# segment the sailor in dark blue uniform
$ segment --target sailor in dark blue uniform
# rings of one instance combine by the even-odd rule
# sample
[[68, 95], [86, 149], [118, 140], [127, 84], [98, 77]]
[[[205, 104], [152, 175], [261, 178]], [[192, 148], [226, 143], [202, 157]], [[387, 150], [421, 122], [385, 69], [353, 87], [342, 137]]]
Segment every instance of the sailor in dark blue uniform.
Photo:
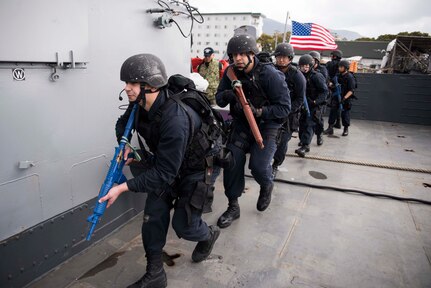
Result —
[[[338, 66], [343, 54], [341, 50], [333, 50], [335, 51], [331, 51], [330, 56], [331, 56], [331, 60], [326, 63], [326, 67], [328, 72], [329, 80], [329, 88], [331, 93], [334, 94], [335, 90], [335, 85], [333, 82], [334, 76], [338, 75], [339, 71]], [[341, 128], [341, 126], [340, 115], [341, 111], [336, 111], [339, 113], [336, 115], [336, 119], [337, 120], [332, 123], [328, 121], [329, 126], [327, 130], [324, 131], [324, 134], [329, 134], [327, 133], [334, 129], [332, 128]], [[332, 111], [333, 110], [339, 110], [337, 109], [339, 108], [334, 106], [332, 100], [331, 101], [330, 106]], [[332, 112], [335, 113], [335, 111]]]
[[[315, 51], [312, 51], [308, 54], [313, 57], [314, 61], [313, 69], [318, 72], [322, 74], [324, 76], [326, 85], [330, 84], [329, 83], [329, 77], [327, 67], [320, 64], [321, 56], [319, 52]], [[323, 139], [322, 135], [324, 130], [324, 124], [323, 115], [325, 112], [326, 105], [322, 105], [321, 108], [320, 118], [314, 120], [316, 120], [315, 127], [315, 132], [317, 139], [317, 145], [319, 146], [323, 144]], [[328, 101], [328, 99], [325, 100]]]
[[[167, 281], [162, 260], [162, 250], [165, 244], [170, 220], [170, 210], [175, 206], [172, 221], [172, 226], [179, 237], [191, 241], [198, 242], [192, 256], [193, 261], [200, 262], [208, 257], [220, 232], [217, 226], [208, 226], [201, 218], [202, 211], [190, 205], [192, 198], [197, 194], [204, 195], [209, 186], [205, 184], [205, 169], [200, 164], [195, 167], [191, 167], [196, 159], [192, 159], [188, 151], [189, 146], [193, 145], [195, 137], [190, 138], [191, 129], [199, 130], [202, 122], [198, 114], [192, 109], [185, 108], [169, 97], [173, 93], [167, 89], [168, 81], [163, 63], [156, 56], [149, 54], [140, 54], [128, 58], [121, 67], [121, 80], [126, 82], [125, 90], [131, 103], [124, 115], [119, 118], [116, 127], [117, 136], [122, 135], [133, 105], [138, 102], [139, 108], [134, 125], [139, 137], [143, 137], [151, 152], [145, 152], [146, 158], [146, 168], [144, 172], [122, 184], [113, 188], [100, 201], [108, 201], [108, 207], [115, 201], [120, 194], [127, 191], [148, 193], [146, 201], [142, 231], [142, 237], [147, 259], [147, 269], [145, 275], [130, 287], [166, 287]], [[125, 164], [134, 163], [131, 158]], [[129, 153], [131, 149], [126, 149], [125, 156]], [[194, 122], [194, 128], [190, 127]]]
[[[341, 87], [341, 98], [342, 104], [343, 110], [342, 108], [341, 116], [342, 124], [344, 128], [342, 136], [348, 136], [350, 123], [350, 111], [352, 107], [352, 101], [355, 97], [354, 92], [356, 85], [355, 79], [353, 75], [349, 72], [350, 64], [347, 60], [341, 60], [339, 63], [339, 71], [338, 80]], [[335, 120], [335, 116], [332, 112], [329, 117], [333, 117], [329, 120], [333, 123]]]
[[312, 69], [314, 62], [313, 58], [307, 54], [300, 57], [298, 64], [302, 73], [303, 73], [306, 79], [306, 93], [307, 101], [310, 111], [310, 116], [303, 112], [300, 119], [300, 128], [302, 132], [300, 136], [300, 141], [302, 146], [294, 151], [301, 157], [305, 157], [305, 153], [309, 152], [310, 150], [309, 144], [311, 143], [315, 128], [316, 123], [321, 118], [322, 108], [326, 101], [328, 90], [324, 76], [320, 73], [317, 72]]
[[[244, 172], [244, 167], [246, 160], [246, 153], [250, 153], [249, 167], [253, 176], [260, 186], [260, 193], [256, 208], [260, 211], [264, 211], [270, 204], [273, 185], [272, 169], [271, 164], [276, 148], [276, 138], [279, 130], [284, 120], [288, 115], [290, 110], [290, 97], [283, 73], [274, 68], [272, 63], [264, 64], [260, 62], [255, 55], [258, 52], [255, 39], [249, 35], [242, 34], [231, 37], [227, 47], [227, 52], [233, 64], [226, 69], [217, 91], [216, 96], [217, 104], [222, 107], [230, 105], [230, 112], [233, 118], [232, 127], [227, 146], [231, 150], [234, 161], [233, 167], [225, 168], [223, 172], [225, 193], [229, 201], [228, 208], [218, 220], [217, 225], [222, 228], [227, 227], [236, 219], [240, 218], [240, 211], [238, 200], [244, 190], [245, 185]], [[241, 82], [245, 95], [253, 106], [255, 119], [263, 138], [264, 148], [260, 149], [252, 135], [251, 130], [235, 94], [232, 89], [232, 83], [227, 74], [228, 69], [233, 69], [237, 77]]]
[[288, 120], [284, 122], [283, 127], [280, 131], [278, 144], [273, 163], [273, 174], [275, 178], [279, 166], [283, 163], [288, 149], [288, 144], [294, 131], [298, 131], [299, 125], [299, 120], [301, 113], [300, 113], [304, 102], [306, 87], [306, 81], [304, 76], [299, 69], [292, 64], [292, 60], [294, 56], [294, 50], [291, 44], [281, 43], [276, 48], [274, 54], [276, 58], [276, 67], [284, 73], [286, 82], [290, 93], [291, 103], [291, 110], [287, 119]]

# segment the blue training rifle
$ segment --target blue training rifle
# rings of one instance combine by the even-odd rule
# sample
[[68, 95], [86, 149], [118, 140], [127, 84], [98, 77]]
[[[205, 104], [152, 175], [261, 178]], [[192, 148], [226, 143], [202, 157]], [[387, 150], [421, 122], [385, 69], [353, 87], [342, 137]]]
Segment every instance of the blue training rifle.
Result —
[[339, 107], [340, 111], [343, 111], [343, 106], [341, 96], [341, 86], [338, 81], [338, 77], [334, 75], [333, 82], [335, 86], [335, 92], [334, 92], [336, 97], [337, 97], [339, 103]]
[[305, 94], [304, 92], [304, 102], [303, 100], [304, 104], [304, 107], [306, 111], [307, 115], [307, 117], [310, 117], [310, 111], [306, 95]]
[[134, 104], [123, 134], [119, 146], [115, 148], [115, 154], [112, 160], [108, 173], [100, 190], [96, 204], [94, 208], [93, 214], [87, 218], [87, 221], [91, 223], [91, 227], [87, 235], [86, 240], [89, 241], [99, 220], [100, 217], [102, 217], [105, 211], [108, 201], [102, 202], [104, 203], [99, 203], [99, 199], [105, 196], [113, 186], [115, 183], [120, 184], [127, 180], [122, 172], [125, 163], [124, 156], [124, 152], [126, 145], [129, 145], [129, 140], [131, 133], [138, 104]]

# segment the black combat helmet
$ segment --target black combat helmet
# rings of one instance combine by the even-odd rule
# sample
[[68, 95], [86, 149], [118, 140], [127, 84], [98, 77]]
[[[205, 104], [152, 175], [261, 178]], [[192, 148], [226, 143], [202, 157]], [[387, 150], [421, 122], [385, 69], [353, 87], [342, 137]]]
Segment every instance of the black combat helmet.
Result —
[[343, 55], [342, 51], [340, 50], [333, 50], [335, 51], [331, 51], [330, 55], [333, 56], [334, 56], [339, 59], [341, 59]]
[[294, 56], [294, 49], [292, 45], [287, 43], [282, 43], [278, 44], [275, 50], [274, 55], [275, 57], [280, 56], [285, 56], [293, 58]]
[[256, 55], [259, 51], [257, 47], [256, 40], [251, 36], [247, 34], [237, 34], [232, 37], [229, 41], [227, 47], [227, 55], [231, 55], [235, 53], [245, 53], [252, 52]]
[[305, 54], [301, 56], [298, 62], [298, 65], [301, 66], [305, 65], [309, 65], [309, 67], [312, 67], [314, 63], [314, 60], [312, 56], [308, 54]]
[[348, 69], [349, 71], [350, 65], [349, 61], [345, 60], [341, 60], [338, 64], [339, 67], [344, 67], [347, 71]]
[[315, 51], [310, 51], [312, 52], [309, 52], [310, 57], [311, 56], [319, 62], [320, 62], [321, 56], [319, 52]]
[[151, 54], [138, 54], [128, 58], [123, 64], [121, 68], [120, 75], [121, 81], [128, 82], [134, 82], [145, 83], [153, 87], [158, 88], [165, 86], [168, 82], [166, 71], [165, 67], [161, 60], [156, 56]]

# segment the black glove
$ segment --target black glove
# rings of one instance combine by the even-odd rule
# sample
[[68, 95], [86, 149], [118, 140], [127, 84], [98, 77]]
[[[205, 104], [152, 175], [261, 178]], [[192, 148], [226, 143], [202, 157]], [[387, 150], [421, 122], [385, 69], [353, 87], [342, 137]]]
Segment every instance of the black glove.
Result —
[[225, 90], [219, 93], [219, 94], [223, 101], [230, 103], [234, 101], [236, 101], [236, 95], [234, 91], [232, 90]]
[[261, 117], [262, 115], [262, 109], [256, 109], [252, 104], [250, 101], [251, 100], [247, 100], [251, 109], [252, 112], [255, 117]]

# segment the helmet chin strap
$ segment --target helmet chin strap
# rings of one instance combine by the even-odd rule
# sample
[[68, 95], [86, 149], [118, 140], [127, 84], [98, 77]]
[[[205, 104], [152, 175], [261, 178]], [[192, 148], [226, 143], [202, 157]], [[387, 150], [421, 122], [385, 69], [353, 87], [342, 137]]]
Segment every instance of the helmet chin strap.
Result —
[[248, 63], [245, 65], [243, 70], [246, 71], [244, 70], [248, 70], [247, 69], [252, 62], [252, 60], [249, 53], [247, 53]]
[[[146, 104], [146, 94], [153, 93], [155, 93], [150, 89], [145, 89], [145, 85], [141, 85], [140, 87], [141, 89], [140, 93], [135, 101], [131, 102], [132, 103], [138, 103], [142, 100], [143, 100], [143, 104], [142, 108], [144, 109]], [[159, 89], [155, 90], [158, 91]]]

